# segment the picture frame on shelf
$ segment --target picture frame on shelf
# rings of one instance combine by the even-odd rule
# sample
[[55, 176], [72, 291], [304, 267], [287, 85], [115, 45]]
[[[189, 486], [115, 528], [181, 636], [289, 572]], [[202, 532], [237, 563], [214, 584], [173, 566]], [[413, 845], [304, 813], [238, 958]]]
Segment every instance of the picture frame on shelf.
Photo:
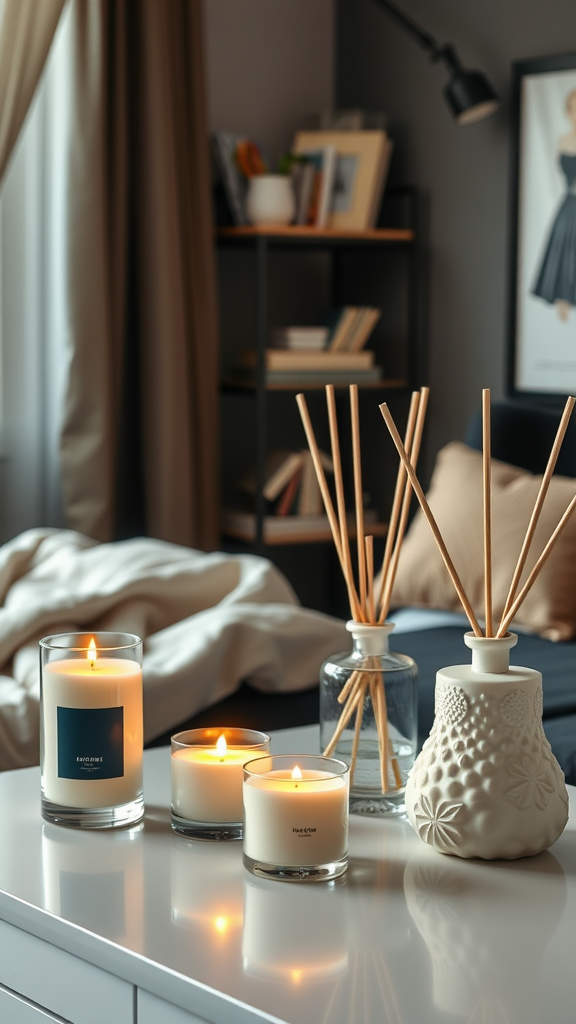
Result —
[[576, 52], [514, 63], [512, 73], [513, 144], [512, 153], [508, 347], [508, 391], [511, 396], [530, 395], [532, 399], [549, 400], [574, 392], [576, 385]]
[[341, 230], [367, 230], [375, 225], [379, 210], [392, 150], [392, 144], [386, 133], [381, 130], [364, 131], [303, 131], [296, 134], [293, 146], [293, 153], [300, 154], [321, 150], [326, 147], [333, 147], [336, 156], [331, 200], [327, 223], [330, 228]]

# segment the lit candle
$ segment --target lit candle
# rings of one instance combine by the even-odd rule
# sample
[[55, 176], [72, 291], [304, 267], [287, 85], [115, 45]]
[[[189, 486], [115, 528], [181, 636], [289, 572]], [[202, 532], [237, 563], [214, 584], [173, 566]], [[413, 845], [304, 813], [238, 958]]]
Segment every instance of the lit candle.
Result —
[[[83, 635], [65, 635], [41, 640], [42, 660], [42, 712], [41, 742], [43, 816], [59, 823], [80, 824], [82, 815], [74, 812], [127, 806], [126, 815], [111, 813], [86, 815], [84, 823], [99, 827], [128, 823], [141, 817], [143, 812], [142, 783], [143, 722], [142, 699], [141, 641], [138, 637], [106, 633], [93, 636], [88, 646]], [[67, 821], [67, 808], [72, 814]]]
[[178, 734], [172, 738], [171, 774], [172, 788], [172, 823], [175, 830], [194, 835], [194, 829], [187, 829], [186, 822], [209, 825], [228, 824], [236, 825], [240, 830], [236, 838], [241, 836], [243, 765], [249, 760], [255, 757], [260, 749], [265, 754], [269, 748], [269, 737], [262, 733], [239, 729], [226, 729], [219, 733], [213, 729], [198, 729]]
[[245, 863], [252, 870], [270, 877], [289, 877], [281, 868], [307, 869], [294, 872], [294, 877], [335, 877], [346, 869], [348, 826], [348, 768], [344, 763], [329, 758], [302, 756], [295, 765], [294, 759], [283, 754], [248, 763], [245, 769], [243, 790], [245, 823], [244, 850]]

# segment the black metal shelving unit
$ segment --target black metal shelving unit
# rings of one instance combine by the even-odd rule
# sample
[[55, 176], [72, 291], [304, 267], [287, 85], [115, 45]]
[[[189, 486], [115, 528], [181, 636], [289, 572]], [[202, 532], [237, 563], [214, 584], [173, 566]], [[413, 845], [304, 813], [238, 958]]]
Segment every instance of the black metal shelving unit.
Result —
[[420, 332], [419, 258], [417, 224], [417, 190], [405, 188], [398, 191], [408, 207], [408, 227], [376, 228], [364, 231], [350, 232], [294, 226], [275, 228], [239, 227], [219, 228], [217, 236], [218, 248], [255, 250], [255, 301], [256, 317], [255, 346], [257, 351], [255, 382], [254, 386], [224, 381], [221, 388], [223, 394], [244, 394], [256, 402], [255, 473], [256, 480], [255, 537], [250, 546], [256, 553], [263, 554], [270, 549], [264, 538], [265, 500], [262, 493], [265, 480], [265, 463], [267, 446], [269, 397], [276, 391], [315, 391], [314, 385], [266, 385], [265, 351], [269, 335], [269, 261], [272, 253], [282, 250], [323, 250], [332, 253], [331, 291], [332, 304], [337, 305], [342, 289], [342, 256], [358, 250], [402, 250], [408, 255], [405, 322], [406, 326], [406, 363], [409, 371], [405, 379], [385, 380], [371, 385], [360, 385], [360, 389], [385, 396], [388, 391], [408, 390], [421, 384], [423, 371]]

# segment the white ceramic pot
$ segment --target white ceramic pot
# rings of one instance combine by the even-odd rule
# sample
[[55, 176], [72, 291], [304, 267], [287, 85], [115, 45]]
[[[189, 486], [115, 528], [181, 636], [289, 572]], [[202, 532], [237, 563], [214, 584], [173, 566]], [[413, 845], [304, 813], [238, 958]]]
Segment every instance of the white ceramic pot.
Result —
[[477, 637], [470, 633], [463, 638], [472, 651], [472, 664], [449, 667], [439, 671], [436, 678], [435, 721], [406, 785], [406, 806], [408, 817], [421, 839], [439, 852], [464, 857], [513, 859], [541, 852], [554, 843], [565, 827], [568, 815], [568, 798], [563, 775], [542, 729], [542, 675], [533, 669], [509, 666], [509, 650], [518, 642], [514, 633], [500, 639]]
[[246, 202], [246, 211], [249, 222], [254, 225], [283, 225], [288, 224], [293, 220], [295, 213], [295, 199], [291, 178], [285, 175], [268, 174], [254, 176], [249, 181]]

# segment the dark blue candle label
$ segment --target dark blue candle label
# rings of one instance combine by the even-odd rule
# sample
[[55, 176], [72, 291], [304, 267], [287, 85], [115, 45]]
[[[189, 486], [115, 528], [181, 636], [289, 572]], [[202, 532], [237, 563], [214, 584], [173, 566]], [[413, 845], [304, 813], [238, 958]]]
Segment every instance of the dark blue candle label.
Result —
[[58, 777], [72, 779], [108, 779], [124, 776], [124, 707], [90, 709], [57, 707]]

